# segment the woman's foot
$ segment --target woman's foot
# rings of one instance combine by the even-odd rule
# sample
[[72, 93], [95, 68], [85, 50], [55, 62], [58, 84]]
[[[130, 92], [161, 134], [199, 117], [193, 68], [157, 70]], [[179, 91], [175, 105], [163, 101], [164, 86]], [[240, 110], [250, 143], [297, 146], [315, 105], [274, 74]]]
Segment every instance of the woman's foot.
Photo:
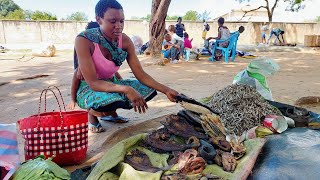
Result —
[[103, 132], [106, 130], [101, 126], [100, 122], [99, 122], [97, 117], [90, 114], [88, 116], [89, 126], [89, 130], [93, 133], [98, 133]]
[[[104, 112], [99, 112], [92, 109], [89, 110], [89, 111], [89, 115], [90, 114], [96, 117], [99, 117], [102, 119], [100, 120], [107, 121], [111, 121], [117, 123], [125, 123], [129, 121], [128, 118], [125, 118], [117, 115], [116, 111]], [[98, 119], [96, 118], [97, 120], [98, 123]]]
[[101, 117], [100, 120], [105, 121], [107, 121], [117, 123], [127, 123], [129, 120], [130, 119], [120, 116], [115, 117], [111, 116], [103, 116], [105, 117]]

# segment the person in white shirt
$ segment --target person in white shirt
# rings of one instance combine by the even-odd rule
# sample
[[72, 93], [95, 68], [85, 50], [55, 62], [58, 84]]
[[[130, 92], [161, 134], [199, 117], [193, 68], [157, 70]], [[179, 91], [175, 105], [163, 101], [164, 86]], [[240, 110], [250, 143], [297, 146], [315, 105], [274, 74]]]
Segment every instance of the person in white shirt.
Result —
[[[220, 17], [218, 20], [218, 26], [219, 24], [218, 31], [218, 36], [216, 37], [210, 37], [207, 39], [208, 41], [212, 39], [221, 40], [225, 40], [229, 38], [230, 36], [230, 30], [225, 26], [224, 25], [224, 18]], [[215, 58], [218, 62], [221, 59], [222, 55], [222, 54], [221, 50], [217, 50], [216, 48], [215, 53]], [[223, 47], [227, 47], [229, 45], [229, 41], [226, 41], [218, 44], [220, 45], [218, 46]]]
[[[170, 25], [168, 28], [168, 33], [171, 35], [172, 39], [171, 41], [173, 42], [171, 43], [179, 46], [179, 54], [180, 52], [179, 57], [180, 55], [183, 59], [184, 43], [184, 39], [177, 35], [176, 33], [176, 29], [174, 25]], [[178, 58], [177, 60], [179, 60]]]

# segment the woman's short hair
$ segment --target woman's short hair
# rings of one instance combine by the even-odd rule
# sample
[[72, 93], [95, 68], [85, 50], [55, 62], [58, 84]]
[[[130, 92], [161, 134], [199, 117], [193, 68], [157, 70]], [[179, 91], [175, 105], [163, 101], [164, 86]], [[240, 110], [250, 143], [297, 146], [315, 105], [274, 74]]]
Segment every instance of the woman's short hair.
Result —
[[180, 20], [182, 21], [182, 17], [178, 17], [177, 22]]
[[220, 24], [224, 24], [225, 21], [223, 17], [220, 17], [218, 20], [219, 25]]
[[123, 8], [119, 2], [115, 0], [98, 0], [100, 1], [96, 4], [95, 8], [95, 12], [96, 16], [98, 16], [102, 18], [103, 18], [105, 13], [109, 8], [118, 9], [123, 9]]

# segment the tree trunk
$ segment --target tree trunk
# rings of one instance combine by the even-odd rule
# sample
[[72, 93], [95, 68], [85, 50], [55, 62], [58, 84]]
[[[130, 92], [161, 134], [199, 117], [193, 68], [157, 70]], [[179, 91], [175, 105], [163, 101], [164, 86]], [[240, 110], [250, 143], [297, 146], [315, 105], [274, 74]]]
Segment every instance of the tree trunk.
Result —
[[165, 25], [165, 21], [170, 3], [171, 3], [171, 0], [152, 0], [152, 4], [151, 17], [149, 27], [149, 46], [147, 50], [151, 55], [153, 57], [159, 57], [161, 53], [163, 39], [164, 39], [165, 30], [166, 26]]
[[268, 16], [269, 23], [270, 22], [272, 22], [272, 19], [273, 13], [270, 9], [269, 0], [265, 0], [266, 2], [266, 8]]
[[270, 23], [272, 22], [273, 14], [271, 13], [269, 9], [267, 9], [268, 15], [268, 19]]

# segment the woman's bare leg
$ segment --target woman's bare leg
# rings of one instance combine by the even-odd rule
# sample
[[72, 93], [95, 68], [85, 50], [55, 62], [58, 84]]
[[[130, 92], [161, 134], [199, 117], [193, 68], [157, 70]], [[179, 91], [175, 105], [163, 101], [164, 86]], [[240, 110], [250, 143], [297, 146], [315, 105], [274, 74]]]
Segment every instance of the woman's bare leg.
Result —
[[105, 130], [101, 125], [99, 128], [98, 123], [99, 125], [98, 117], [109, 116], [116, 117], [118, 116], [116, 112], [117, 111], [105, 112], [98, 112], [91, 109], [89, 111], [88, 118], [89, 122], [91, 125], [89, 128], [90, 131], [94, 133], [99, 133], [105, 131]]

